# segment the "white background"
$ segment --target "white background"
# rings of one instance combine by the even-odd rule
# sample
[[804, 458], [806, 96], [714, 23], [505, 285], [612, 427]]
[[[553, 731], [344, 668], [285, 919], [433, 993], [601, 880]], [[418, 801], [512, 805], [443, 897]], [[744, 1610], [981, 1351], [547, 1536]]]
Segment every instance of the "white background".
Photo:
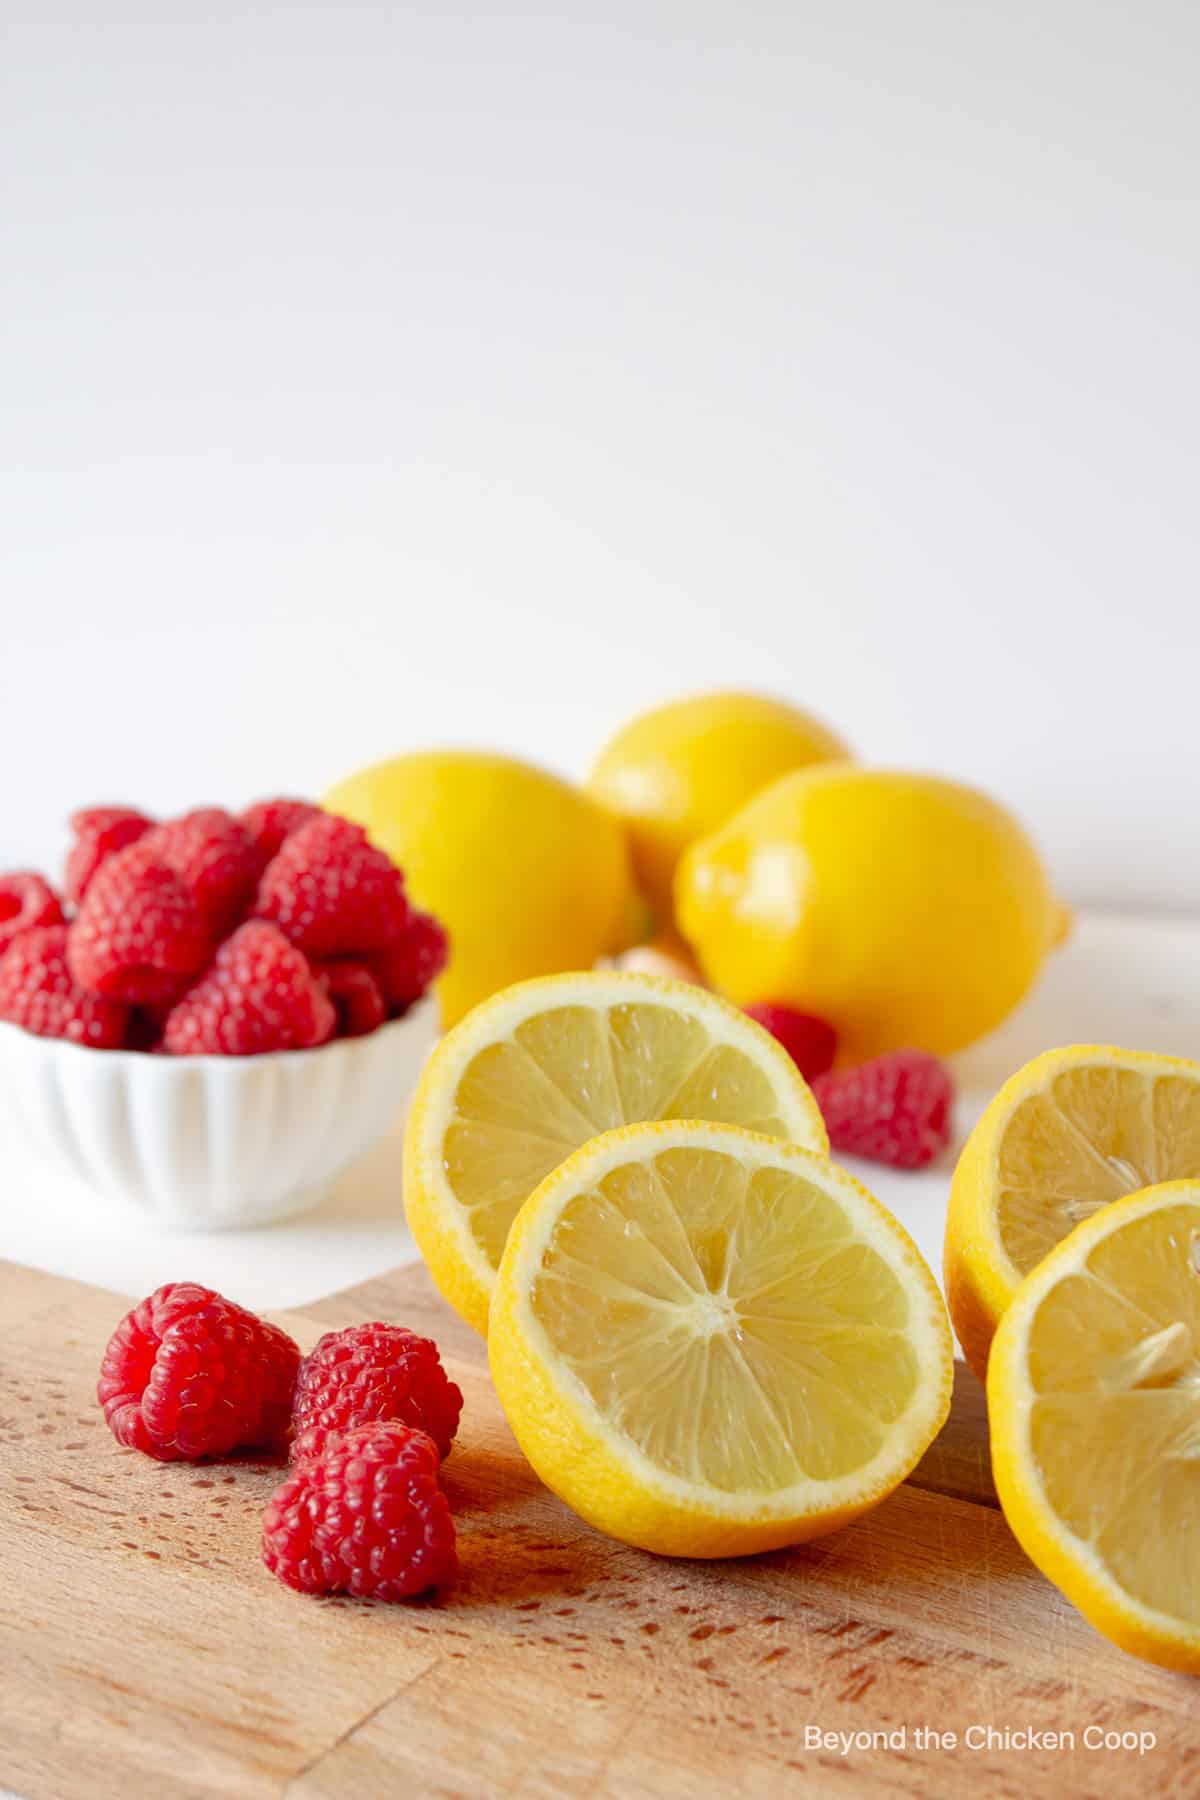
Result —
[[951, 770], [995, 788], [1029, 817], [1071, 899], [1188, 910], [1200, 891], [1195, 769], [1198, 614], [1197, 164], [1200, 13], [1184, 0], [830, 0], [823, 6], [609, 0], [528, 8], [389, 4], [8, 0], [0, 61], [5, 213], [0, 451], [4, 465], [0, 864], [57, 855], [61, 816], [81, 800], [127, 799], [162, 808], [317, 786], [366, 759], [423, 742], [497, 743], [574, 772], [623, 713], [659, 695], [720, 680], [778, 688], [825, 712], [872, 759]]

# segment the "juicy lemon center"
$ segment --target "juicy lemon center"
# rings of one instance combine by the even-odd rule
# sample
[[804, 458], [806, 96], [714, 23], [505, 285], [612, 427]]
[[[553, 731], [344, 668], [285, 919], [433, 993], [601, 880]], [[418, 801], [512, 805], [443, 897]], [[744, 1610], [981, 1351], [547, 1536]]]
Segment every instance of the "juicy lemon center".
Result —
[[1127, 1591], [1143, 1604], [1200, 1622], [1200, 1239], [1194, 1207], [1169, 1207], [1144, 1216], [1095, 1246], [1082, 1273], [1064, 1278], [1044, 1299], [1030, 1328], [1029, 1371], [1034, 1393], [1030, 1439], [1048, 1499], [1056, 1512], [1104, 1563]]
[[693, 1305], [692, 1329], [697, 1337], [713, 1337], [722, 1333], [733, 1333], [736, 1337], [741, 1331], [740, 1317], [727, 1295], [707, 1293], [698, 1295]]
[[732, 1492], [775, 1492], [808, 1480], [835, 1480], [871, 1463], [916, 1392], [920, 1371], [908, 1337], [909, 1303], [901, 1282], [877, 1250], [857, 1236], [837, 1202], [802, 1175], [775, 1167], [753, 1168], [725, 1153], [674, 1147], [649, 1160], [620, 1166], [563, 1206], [531, 1290], [531, 1306], [554, 1346], [604, 1416], [656, 1464], [681, 1480]]
[[1020, 1274], [1028, 1273], [1075, 1225], [1110, 1202], [1148, 1185], [1200, 1174], [1200, 1082], [1182, 1075], [1161, 1075], [1092, 1064], [1061, 1072], [1046, 1088], [1022, 1100], [1008, 1123], [1000, 1149], [997, 1224], [1003, 1246]]
[[467, 1212], [470, 1228], [491, 1264], [498, 1265], [511, 1224], [524, 1199], [565, 1157], [593, 1136], [629, 1122], [692, 1118], [739, 1124], [773, 1138], [790, 1136], [769, 1078], [751, 1056], [734, 1044], [715, 1042], [700, 1019], [666, 1005], [638, 1002], [602, 1007], [569, 1005], [545, 1010], [516, 1027], [509, 1038], [483, 1048], [462, 1072], [444, 1142], [444, 1171], [455, 1196]]

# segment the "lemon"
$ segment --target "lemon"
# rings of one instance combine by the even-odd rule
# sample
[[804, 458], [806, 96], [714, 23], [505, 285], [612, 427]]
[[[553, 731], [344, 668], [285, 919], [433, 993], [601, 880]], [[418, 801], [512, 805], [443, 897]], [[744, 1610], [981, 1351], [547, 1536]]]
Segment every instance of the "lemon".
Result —
[[549, 1176], [523, 1207], [509, 1236], [492, 1305], [488, 1354], [494, 1384], [521, 1448], [545, 1483], [597, 1530], [662, 1554], [714, 1557], [772, 1549], [831, 1531], [876, 1504], [910, 1472], [948, 1415], [953, 1349], [944, 1306], [928, 1268], [899, 1224], [857, 1182], [821, 1156], [731, 1127], [689, 1122], [632, 1125], [592, 1140]]
[[1200, 1185], [1185, 1180], [1147, 1188], [1106, 1207], [1079, 1225], [1023, 1282], [995, 1334], [987, 1380], [993, 1466], [998, 1494], [1009, 1524], [1028, 1555], [1098, 1629], [1124, 1649], [1166, 1666], [1200, 1674], [1200, 1245]]
[[695, 839], [707, 835], [755, 793], [788, 770], [850, 754], [840, 738], [813, 717], [782, 701], [746, 693], [709, 693], [668, 703], [634, 717], [609, 741], [596, 760], [587, 783], [592, 794], [623, 820], [628, 832], [638, 882], [664, 925], [672, 916], [672, 879], [680, 855]]
[[740, 1004], [772, 1000], [818, 1014], [836, 1026], [844, 1060], [854, 1062], [910, 1045], [941, 1055], [960, 1049], [998, 1024], [1026, 993], [1062, 927], [1062, 917], [1035, 849], [1013, 817], [985, 795], [947, 780], [839, 765], [787, 774], [685, 854], [675, 881], [679, 925], [712, 983]]
[[428, 751], [399, 756], [351, 776], [328, 791], [321, 804], [358, 822], [403, 869], [414, 902], [437, 915], [450, 933], [450, 963], [437, 986], [444, 1025], [451, 1025], [479, 1001], [522, 978], [591, 965], [598, 957], [622, 950], [637, 937], [636, 900], [627, 851], [620, 828], [602, 808], [570, 784], [525, 763], [502, 756], [462, 751]]
[[647, 941], [624, 952], [616, 961], [616, 966], [622, 969], [661, 975], [671, 979], [701, 985], [705, 984], [689, 948], [679, 939], [668, 933], [660, 933]]
[[944, 1274], [952, 1318], [967, 1361], [982, 1380], [994, 1331], [1024, 1276], [1085, 1217], [1134, 1190], [1183, 1176], [1200, 1176], [1200, 1064], [1164, 1056], [1107, 1047], [1074, 1046], [1043, 1053], [1013, 1075], [989, 1105], [965, 1145], [954, 1176], [946, 1224]]
[[404, 1141], [404, 1193], [409, 1227], [442, 1294], [474, 1327], [486, 1331], [489, 1299], [510, 1224], [524, 1201], [543, 1178], [586, 1140], [608, 1129], [638, 1120], [696, 1116], [738, 1123], [824, 1152], [828, 1143], [818, 1106], [790, 1058], [766, 1032], [727, 1003], [699, 988], [643, 974], [608, 971], [546, 978], [519, 985], [475, 1010], [441, 1041], [428, 1062], [416, 1090]]

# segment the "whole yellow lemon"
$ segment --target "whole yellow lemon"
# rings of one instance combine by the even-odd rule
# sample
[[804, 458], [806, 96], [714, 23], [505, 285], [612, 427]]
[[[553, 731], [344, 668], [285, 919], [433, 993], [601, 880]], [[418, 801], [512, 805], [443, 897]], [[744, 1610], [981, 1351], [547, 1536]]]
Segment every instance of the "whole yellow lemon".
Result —
[[664, 926], [672, 918], [672, 883], [678, 860], [691, 843], [713, 831], [763, 787], [791, 769], [850, 755], [843, 741], [813, 717], [782, 701], [749, 693], [717, 692], [676, 700], [636, 716], [620, 729], [599, 754], [586, 783], [591, 794], [623, 821], [628, 833], [637, 881]]
[[334, 785], [321, 804], [361, 824], [403, 870], [413, 903], [436, 914], [451, 935], [450, 965], [437, 985], [444, 1026], [449, 1027], [479, 1001], [522, 978], [590, 967], [598, 957], [624, 949], [637, 935], [637, 903], [623, 833], [611, 816], [571, 784], [526, 763], [496, 754], [436, 750], [402, 755], [363, 770]]
[[965, 1046], [999, 1024], [1031, 986], [1049, 949], [1062, 934], [1063, 919], [1036, 848], [1011, 814], [980, 792], [947, 780], [839, 765], [797, 772], [778, 780], [685, 855], [676, 878], [678, 921], [710, 981], [740, 1005], [772, 999], [824, 1016], [837, 1028], [844, 1061], [857, 1061], [909, 1045], [943, 1055]]

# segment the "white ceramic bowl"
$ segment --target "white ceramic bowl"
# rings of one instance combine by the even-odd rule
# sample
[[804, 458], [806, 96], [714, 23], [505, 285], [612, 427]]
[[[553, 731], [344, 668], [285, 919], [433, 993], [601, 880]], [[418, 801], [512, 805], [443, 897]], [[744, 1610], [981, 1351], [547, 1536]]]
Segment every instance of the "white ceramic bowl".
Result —
[[0, 1130], [23, 1136], [47, 1167], [122, 1201], [174, 1229], [219, 1230], [261, 1225], [298, 1214], [317, 1205], [336, 1176], [389, 1130], [406, 1104], [438, 1029], [436, 1000], [430, 998], [368, 1036], [338, 1040], [313, 1050], [248, 1057], [175, 1057], [93, 1049], [32, 1035], [0, 1022]]

